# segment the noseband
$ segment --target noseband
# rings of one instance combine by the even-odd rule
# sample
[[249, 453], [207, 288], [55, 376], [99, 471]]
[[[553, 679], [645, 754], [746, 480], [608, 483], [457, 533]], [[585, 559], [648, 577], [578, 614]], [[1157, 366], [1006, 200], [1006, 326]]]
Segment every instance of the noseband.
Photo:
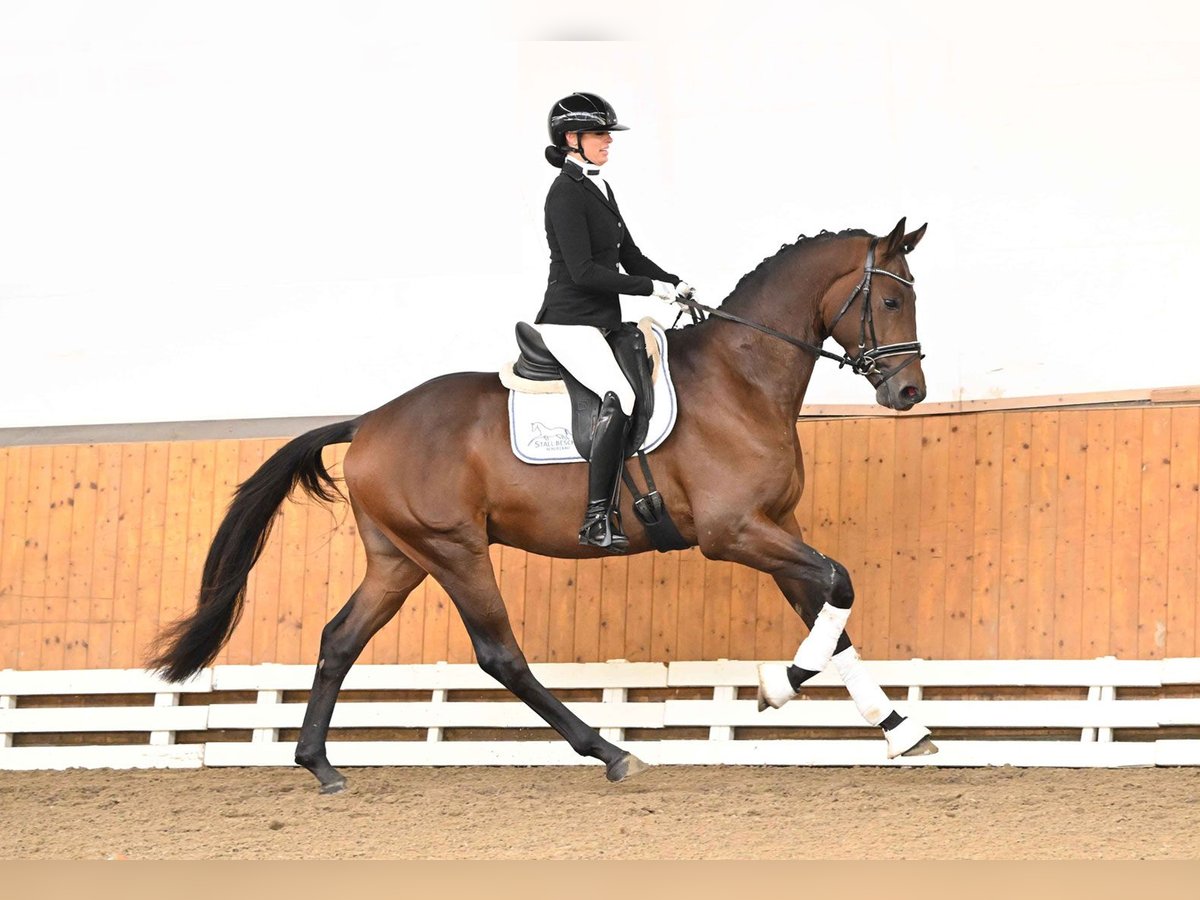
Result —
[[[863, 310], [860, 325], [857, 357], [847, 353], [840, 356], [830, 352], [817, 345], [799, 339], [770, 327], [719, 309], [707, 306], [691, 299], [676, 301], [692, 310], [693, 318], [699, 320], [705, 313], [750, 327], [821, 357], [837, 361], [840, 368], [848, 365], [854, 373], [865, 376], [877, 375], [881, 377], [877, 387], [889, 380], [914, 361], [922, 358], [920, 341], [881, 345], [877, 341], [870, 298], [872, 276], [877, 274], [889, 277], [911, 287], [914, 282], [887, 270], [875, 267], [875, 253], [879, 238], [873, 238], [869, 247], [863, 276], [829, 327], [830, 334], [859, 295], [863, 295]], [[909, 359], [885, 373], [877, 364], [877, 360], [907, 354]], [[871, 343], [870, 350], [866, 346], [868, 335]]]

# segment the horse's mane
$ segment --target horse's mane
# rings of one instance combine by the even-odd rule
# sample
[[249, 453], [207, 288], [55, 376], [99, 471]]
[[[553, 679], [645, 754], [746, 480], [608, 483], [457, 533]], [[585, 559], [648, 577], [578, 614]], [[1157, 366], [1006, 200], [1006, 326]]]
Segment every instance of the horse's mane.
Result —
[[761, 282], [769, 272], [776, 268], [781, 261], [792, 256], [798, 251], [820, 245], [832, 240], [845, 237], [872, 237], [871, 233], [863, 229], [849, 228], [835, 233], [824, 229], [814, 236], [799, 235], [794, 242], [782, 244], [778, 251], [762, 260], [754, 269], [744, 274], [737, 282], [732, 290], [719, 305], [723, 307], [751, 287]]
[[[839, 238], [872, 238], [873, 234], [861, 228], [845, 228], [836, 233], [823, 228], [817, 234], [811, 235], [801, 234], [790, 244], [783, 244], [773, 253], [740, 278], [726, 298], [718, 304], [718, 308], [730, 306], [732, 301], [737, 299], [766, 278], [768, 273], [776, 268], [786, 259], [790, 259], [799, 252], [814, 247], [821, 246]], [[699, 329], [711, 322], [713, 318], [707, 317], [699, 322], [691, 323], [681, 311], [671, 331], [688, 331]]]

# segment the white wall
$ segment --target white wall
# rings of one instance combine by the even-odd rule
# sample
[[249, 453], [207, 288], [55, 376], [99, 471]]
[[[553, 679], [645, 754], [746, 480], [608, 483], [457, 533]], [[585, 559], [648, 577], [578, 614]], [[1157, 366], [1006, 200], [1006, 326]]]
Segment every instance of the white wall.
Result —
[[[902, 215], [930, 230], [913, 259], [931, 399], [1019, 396], [1199, 383], [1200, 299], [1194, 296], [1200, 191], [1194, 169], [1200, 89], [1199, 16], [1185, 3], [1006, 5], [983, 15], [936, 3], [752, 3], [725, 14], [690, 3], [608, 3], [589, 21], [560, 4], [466, 2], [415, 18], [405, 3], [44, 3], [0, 3], [0, 427], [358, 413], [444, 370], [492, 369], [511, 355], [511, 323], [536, 314], [546, 276], [541, 204], [554, 172], [541, 158], [546, 110], [556, 97], [579, 88], [604, 94], [634, 130], [617, 136], [607, 174], [644, 251], [718, 303], [742, 274], [799, 233], [858, 226], [884, 233]], [[864, 382], [822, 365], [808, 398], [813, 402], [871, 402]], [[655, 308], [638, 297], [626, 305], [631, 317]]]

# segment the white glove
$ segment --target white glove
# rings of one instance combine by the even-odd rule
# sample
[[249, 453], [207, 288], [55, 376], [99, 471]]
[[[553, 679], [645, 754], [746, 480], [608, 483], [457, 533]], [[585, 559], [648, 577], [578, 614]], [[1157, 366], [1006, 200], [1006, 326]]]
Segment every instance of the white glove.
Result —
[[695, 292], [695, 288], [682, 281], [675, 287], [675, 294], [674, 301], [691, 300]]
[[676, 298], [676, 287], [668, 282], [660, 281], [652, 281], [653, 289], [652, 296], [668, 304], [673, 304]]

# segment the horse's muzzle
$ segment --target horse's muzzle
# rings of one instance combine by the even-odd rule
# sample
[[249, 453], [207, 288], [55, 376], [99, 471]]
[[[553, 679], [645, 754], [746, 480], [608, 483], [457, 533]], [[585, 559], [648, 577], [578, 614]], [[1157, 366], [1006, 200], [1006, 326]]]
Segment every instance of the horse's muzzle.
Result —
[[879, 405], [899, 411], [907, 411], [926, 398], [926, 389], [919, 368], [910, 376], [906, 371], [897, 377], [884, 380], [876, 386], [876, 400]]

